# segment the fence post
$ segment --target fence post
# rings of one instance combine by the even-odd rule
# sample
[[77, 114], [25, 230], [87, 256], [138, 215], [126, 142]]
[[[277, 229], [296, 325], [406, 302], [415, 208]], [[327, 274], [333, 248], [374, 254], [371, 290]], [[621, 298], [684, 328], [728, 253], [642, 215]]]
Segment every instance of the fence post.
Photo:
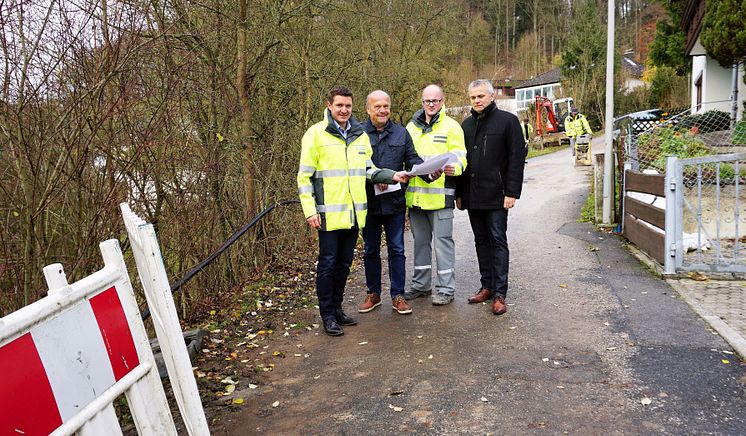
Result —
[[631, 163], [631, 169], [636, 171], [640, 171], [640, 167], [638, 155], [637, 144], [637, 134], [633, 134], [634, 129], [633, 128], [634, 120], [628, 126], [628, 140], [629, 148], [628, 152], [629, 160]]
[[677, 234], [678, 236], [676, 223], [677, 207], [676, 195], [679, 181], [676, 174], [677, 160], [677, 156], [667, 156], [666, 161], [665, 186], [664, 188], [665, 196], [665, 234], [664, 257], [665, 255], [664, 270], [664, 274], [673, 274], [676, 272]]
[[131, 211], [127, 203], [121, 203], [120, 207], [132, 244], [131, 244], [139, 275], [151, 313], [156, 333], [172, 387], [183, 420], [188, 433], [193, 436], [210, 434], [197, 386], [172, 295], [156, 234], [152, 224], [148, 224]]
[[130, 327], [137, 351], [143, 361], [153, 362], [153, 366], [141, 380], [129, 388], [125, 393], [138, 434], [143, 435], [177, 435], [176, 430], [165, 393], [160, 379], [148, 336], [140, 317], [135, 295], [129, 277], [120, 246], [118, 240], [107, 240], [99, 244], [100, 249], [105, 265], [117, 269], [122, 277], [118, 291], [121, 295], [127, 295], [128, 298], [121, 298], [122, 306], [130, 323]]

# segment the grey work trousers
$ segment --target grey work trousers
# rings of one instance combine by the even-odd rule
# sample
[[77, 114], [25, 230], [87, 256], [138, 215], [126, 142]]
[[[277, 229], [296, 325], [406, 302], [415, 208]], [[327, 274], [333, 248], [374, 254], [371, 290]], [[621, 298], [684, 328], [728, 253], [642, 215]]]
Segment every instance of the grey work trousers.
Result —
[[436, 210], [425, 210], [410, 208], [409, 213], [411, 228], [414, 240], [414, 269], [412, 283], [412, 290], [424, 292], [432, 289], [432, 247], [431, 243], [434, 239], [437, 274], [435, 292], [444, 295], [454, 295], [455, 289], [455, 244], [453, 238], [453, 208], [447, 208]]

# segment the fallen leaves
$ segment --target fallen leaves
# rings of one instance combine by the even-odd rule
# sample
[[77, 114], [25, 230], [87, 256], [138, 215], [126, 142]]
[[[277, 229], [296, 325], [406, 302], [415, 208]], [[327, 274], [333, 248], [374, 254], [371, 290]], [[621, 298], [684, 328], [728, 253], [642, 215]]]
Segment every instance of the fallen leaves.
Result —
[[699, 281], [708, 281], [710, 277], [705, 274], [699, 272], [693, 271], [695, 272], [689, 272], [688, 275], [692, 280]]

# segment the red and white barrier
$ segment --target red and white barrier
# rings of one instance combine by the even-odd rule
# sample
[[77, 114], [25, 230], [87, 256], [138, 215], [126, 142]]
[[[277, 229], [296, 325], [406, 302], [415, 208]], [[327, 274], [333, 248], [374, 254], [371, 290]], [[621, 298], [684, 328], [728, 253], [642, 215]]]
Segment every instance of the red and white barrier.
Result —
[[49, 289], [48, 296], [0, 319], [0, 435], [66, 435], [76, 433], [83, 435], [122, 434], [112, 403], [120, 395], [125, 394], [139, 434], [176, 435], [176, 430], [141, 318], [118, 241], [110, 240], [100, 244], [104, 268], [72, 284], [67, 283], [62, 264], [52, 264], [43, 269]]
[[27, 332], [0, 348], [0, 406], [3, 416], [14, 417], [13, 431], [21, 431], [25, 433], [47, 434], [69, 420], [138, 365], [139, 360], [127, 319], [114, 286], [33, 327]]
[[[0, 435], [121, 435], [122, 431], [112, 404], [120, 395], [125, 394], [136, 429], [140, 435], [177, 435], [176, 430], [118, 242], [111, 239], [100, 244], [104, 268], [72, 284], [68, 284], [62, 265], [54, 264], [43, 268], [49, 291], [48, 296], [0, 319]], [[132, 248], [175, 396], [187, 431], [191, 435], [210, 435], [153, 228], [138, 218], [123, 204], [122, 209]]]

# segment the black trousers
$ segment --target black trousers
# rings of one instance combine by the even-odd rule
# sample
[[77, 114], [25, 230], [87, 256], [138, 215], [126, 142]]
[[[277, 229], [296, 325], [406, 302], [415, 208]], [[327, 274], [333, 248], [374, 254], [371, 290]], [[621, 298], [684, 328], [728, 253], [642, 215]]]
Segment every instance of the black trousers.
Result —
[[351, 229], [326, 231], [319, 231], [319, 251], [316, 281], [316, 290], [319, 303], [320, 314], [322, 318], [334, 317], [336, 310], [342, 309], [343, 295], [350, 269], [358, 236], [358, 228]]
[[468, 210], [470, 222], [474, 235], [482, 287], [489, 289], [497, 296], [506, 297], [508, 286], [509, 254], [507, 239], [507, 226], [508, 210], [504, 209], [488, 210], [473, 210]]

